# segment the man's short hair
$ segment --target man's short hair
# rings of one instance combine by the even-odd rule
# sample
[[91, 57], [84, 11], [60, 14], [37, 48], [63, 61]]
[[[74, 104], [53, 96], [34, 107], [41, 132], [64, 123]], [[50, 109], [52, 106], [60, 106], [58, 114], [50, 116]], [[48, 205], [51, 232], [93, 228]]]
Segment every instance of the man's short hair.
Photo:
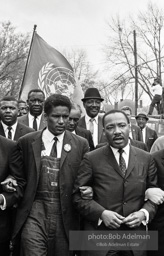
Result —
[[124, 111], [129, 110], [131, 115], [132, 115], [132, 109], [128, 106], [123, 106], [121, 109], [121, 111]]
[[77, 110], [81, 113], [79, 114], [82, 114], [82, 110], [79, 104], [75, 103], [72, 103], [71, 111], [72, 109]]
[[19, 101], [18, 99], [18, 104], [21, 103], [25, 103], [26, 105], [26, 102], [24, 100], [20, 99]]
[[104, 128], [105, 117], [111, 114], [120, 113], [122, 113], [125, 117], [127, 121], [128, 125], [130, 123], [129, 119], [125, 113], [126, 112], [121, 111], [123, 110], [118, 110], [115, 109], [111, 110], [104, 114], [104, 115], [102, 119], [102, 123]]
[[44, 112], [48, 115], [51, 111], [53, 107], [62, 106], [64, 106], [68, 108], [69, 109], [69, 113], [70, 111], [72, 106], [71, 102], [68, 97], [60, 94], [53, 94], [47, 98], [44, 105]]
[[15, 97], [11, 96], [7, 96], [3, 97], [0, 101], [0, 102], [5, 101], [14, 101], [18, 103], [18, 101]]
[[28, 92], [28, 97], [27, 97], [29, 100], [30, 94], [34, 92], [35, 94], [35, 92], [38, 93], [42, 93], [45, 99], [45, 96], [44, 92], [40, 89], [33, 89]]

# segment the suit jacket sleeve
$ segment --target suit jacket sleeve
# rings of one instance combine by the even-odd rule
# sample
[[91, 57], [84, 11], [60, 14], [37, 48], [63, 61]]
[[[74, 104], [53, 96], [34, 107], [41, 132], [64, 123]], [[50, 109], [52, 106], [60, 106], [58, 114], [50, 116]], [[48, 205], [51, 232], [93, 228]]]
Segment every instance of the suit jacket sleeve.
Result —
[[[149, 169], [148, 167], [147, 183], [147, 188], [155, 187], [159, 186], [157, 184], [157, 170], [155, 164], [155, 163], [152, 156], [150, 154]], [[147, 200], [149, 201], [145, 201], [145, 203], [142, 208], [146, 209], [149, 213], [149, 221], [151, 221], [154, 217], [156, 213], [157, 209], [157, 206], [156, 205], [151, 203], [151, 201]]]
[[8, 173], [14, 177], [17, 181], [18, 187], [17, 185], [16, 192], [10, 193], [4, 192], [3, 195], [5, 196], [6, 202], [6, 206], [7, 208], [13, 206], [13, 205], [18, 203], [23, 196], [24, 188], [26, 184], [26, 183], [23, 171], [23, 162], [22, 157], [18, 148], [16, 144], [15, 145], [12, 149], [10, 154], [9, 155]]
[[84, 158], [81, 163], [77, 178], [75, 182], [75, 184], [73, 194], [73, 202], [75, 207], [82, 216], [91, 221], [98, 221], [98, 220], [101, 216], [102, 212], [106, 209], [103, 207], [95, 201], [94, 202], [94, 198], [90, 200], [86, 199], [82, 199], [80, 193], [79, 187], [84, 186], [89, 186], [93, 187], [93, 180], [92, 171], [92, 167], [89, 160], [88, 154], [87, 153], [84, 157]]

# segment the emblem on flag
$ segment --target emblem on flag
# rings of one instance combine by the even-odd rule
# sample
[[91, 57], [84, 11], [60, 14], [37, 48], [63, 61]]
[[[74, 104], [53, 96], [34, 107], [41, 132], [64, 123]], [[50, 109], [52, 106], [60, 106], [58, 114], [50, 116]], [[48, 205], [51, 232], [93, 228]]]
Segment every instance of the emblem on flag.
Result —
[[74, 90], [75, 81], [74, 74], [70, 69], [63, 67], [57, 67], [52, 63], [47, 62], [44, 66], [43, 66], [39, 72], [38, 85], [41, 90], [43, 90], [46, 96], [47, 97], [54, 93], [58, 93], [69, 97], [72, 97]]

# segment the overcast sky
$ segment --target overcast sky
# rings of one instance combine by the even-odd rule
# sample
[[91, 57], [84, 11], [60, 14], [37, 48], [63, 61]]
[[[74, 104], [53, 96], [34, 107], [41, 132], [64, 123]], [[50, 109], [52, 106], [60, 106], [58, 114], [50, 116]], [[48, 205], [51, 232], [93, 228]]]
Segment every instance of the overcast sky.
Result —
[[[9, 20], [22, 32], [31, 32], [32, 34], [34, 24], [37, 24], [37, 32], [46, 42], [58, 50], [64, 48], [68, 49], [73, 48], [83, 48], [87, 50], [88, 56], [93, 66], [97, 67], [103, 60], [101, 51], [102, 45], [105, 41], [107, 36], [105, 19], [106, 21], [110, 17], [118, 14], [123, 18], [131, 14], [134, 15], [139, 11], [146, 10], [148, 1], [146, 0], [5, 0], [1, 1], [0, 14], [0, 21]], [[163, 0], [152, 0], [152, 3], [156, 3], [159, 7], [164, 8]]]

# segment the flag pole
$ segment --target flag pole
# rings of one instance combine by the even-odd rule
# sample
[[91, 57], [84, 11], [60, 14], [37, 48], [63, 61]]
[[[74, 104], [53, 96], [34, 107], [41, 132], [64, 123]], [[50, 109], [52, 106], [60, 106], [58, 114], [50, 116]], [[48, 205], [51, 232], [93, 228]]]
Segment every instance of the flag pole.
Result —
[[20, 96], [22, 92], [24, 80], [25, 80], [26, 70], [27, 72], [28, 63], [31, 51], [32, 46], [35, 33], [37, 26], [38, 25], [34, 25], [32, 37], [29, 50], [26, 62], [24, 73], [21, 86], [19, 93], [19, 97], [18, 97], [20, 100]]

